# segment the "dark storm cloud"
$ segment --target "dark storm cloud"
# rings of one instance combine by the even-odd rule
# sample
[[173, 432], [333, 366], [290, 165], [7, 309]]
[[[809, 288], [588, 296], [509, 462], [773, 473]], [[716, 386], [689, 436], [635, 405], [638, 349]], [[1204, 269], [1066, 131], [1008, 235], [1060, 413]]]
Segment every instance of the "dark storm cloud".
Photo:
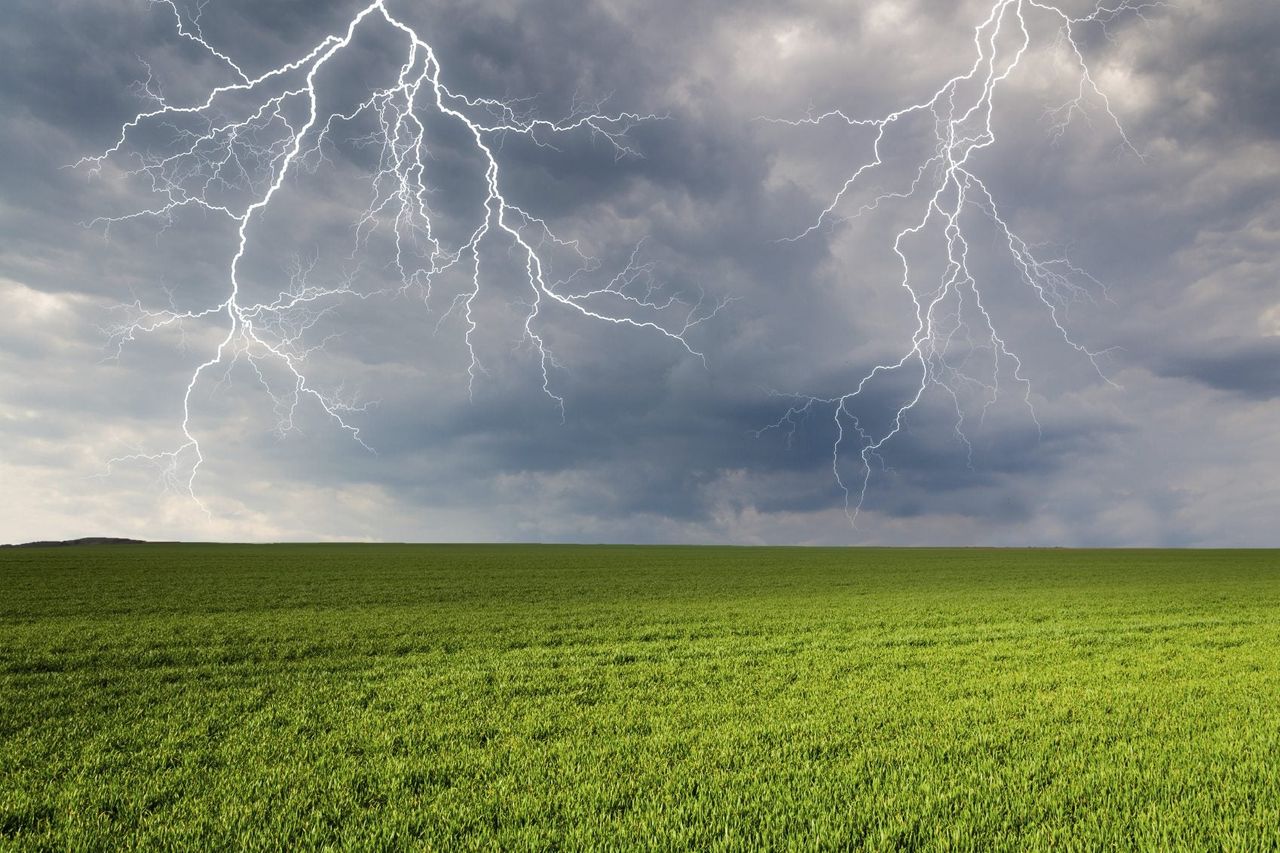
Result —
[[1177, 125], [1180, 139], [1209, 134], [1232, 144], [1244, 135], [1273, 141], [1280, 130], [1280, 94], [1275, 86], [1276, 74], [1280, 69], [1280, 44], [1275, 37], [1280, 31], [1280, 7], [1268, 0], [1242, 0], [1229, 4], [1195, 3], [1197, 27], [1166, 28], [1166, 42], [1149, 44], [1139, 57], [1139, 68], [1166, 82], [1173, 107], [1181, 108], [1168, 114], [1175, 118], [1182, 109], [1202, 110], [1207, 120], [1197, 125]]
[[[834, 107], [869, 116], [918, 100], [966, 65], [981, 2], [752, 3], [680, 2], [396, 2], [391, 5], [435, 44], [448, 86], [477, 95], [527, 98], [541, 116], [563, 116], [578, 97], [668, 117], [632, 130], [633, 159], [588, 136], [557, 140], [556, 151], [508, 137], [499, 152], [510, 197], [600, 254], [603, 275], [621, 265], [637, 240], [673, 292], [735, 300], [690, 340], [708, 356], [706, 366], [656, 335], [590, 323], [550, 305], [545, 316], [567, 418], [543, 395], [528, 355], [514, 352], [509, 307], [525, 297], [508, 271], [483, 309], [494, 333], [478, 340], [489, 370], [468, 400], [460, 324], [409, 300], [347, 306], [316, 330], [344, 333], [313, 365], [327, 387], [349, 384], [379, 404], [360, 420], [374, 456], [310, 410], [286, 440], [271, 433], [276, 417], [245, 369], [192, 397], [207, 458], [202, 489], [222, 508], [213, 528], [181, 498], [158, 497], [154, 471], [86, 481], [111, 455], [172, 445], [186, 377], [217, 339], [217, 324], [133, 343], [104, 364], [108, 305], [137, 298], [206, 305], [222, 296], [230, 229], [198, 217], [117, 228], [108, 242], [81, 222], [137, 206], [138, 190], [62, 167], [107, 146], [142, 102], [130, 88], [151, 68], [168, 95], [181, 100], [226, 80], [215, 61], [173, 34], [171, 14], [158, 5], [18, 0], [0, 37], [0, 289], [6, 301], [0, 324], [0, 468], [30, 507], [1, 532], [12, 538], [61, 535], [79, 518], [117, 518], [120, 529], [79, 532], [234, 537], [520, 538], [1035, 543], [1258, 543], [1270, 536], [1274, 493], [1252, 492], [1247, 513], [1215, 509], [1224, 478], [1279, 474], [1273, 434], [1280, 337], [1280, 150], [1277, 145], [1279, 12], [1273, 2], [1179, 4], [1113, 31], [1081, 33], [1116, 111], [1147, 161], [1116, 155], [1116, 136], [1096, 114], [1053, 143], [1042, 112], [1070, 94], [1044, 65], [1005, 93], [1000, 145], [975, 164], [1027, 237], [1065, 246], [1110, 288], [1109, 301], [1072, 307], [1069, 328], [1093, 348], [1117, 347], [1104, 363], [1123, 390], [1114, 390], [1059, 335], [1007, 267], [989, 263], [999, 320], [1036, 383], [1030, 393], [1016, 383], [958, 438], [954, 402], [933, 388], [873, 464], [860, 530], [847, 527], [830, 457], [837, 429], [830, 404], [761, 434], [804, 394], [832, 397], [850, 390], [872, 363], [898, 360], [914, 324], [885, 240], [895, 214], [823, 230], [796, 244], [777, 241], [805, 227], [865, 152], [865, 138], [779, 129], [755, 119]], [[210, 2], [200, 24], [252, 74], [293, 58], [344, 24], [359, 2]], [[344, 207], [370, 152], [335, 148], [333, 173], [291, 184], [293, 220], [273, 219], [246, 256], [245, 287], [276, 288], [285, 254], [346, 244]], [[396, 34], [372, 26], [325, 88], [334, 103], [351, 102], [366, 84], [395, 68]], [[461, 192], [475, 179], [464, 138], [436, 129], [441, 215], [465, 221]], [[883, 429], [919, 375], [907, 371], [872, 385], [850, 414]], [[854, 445], [836, 467], [857, 492], [863, 471]], [[1194, 422], [1211, 403], [1232, 416]], [[886, 186], [905, 173], [886, 166]]]
[[1251, 340], [1220, 339], [1202, 343], [1192, 350], [1166, 355], [1157, 369], [1161, 375], [1191, 379], [1212, 388], [1238, 393], [1252, 398], [1264, 400], [1280, 397], [1280, 336]]

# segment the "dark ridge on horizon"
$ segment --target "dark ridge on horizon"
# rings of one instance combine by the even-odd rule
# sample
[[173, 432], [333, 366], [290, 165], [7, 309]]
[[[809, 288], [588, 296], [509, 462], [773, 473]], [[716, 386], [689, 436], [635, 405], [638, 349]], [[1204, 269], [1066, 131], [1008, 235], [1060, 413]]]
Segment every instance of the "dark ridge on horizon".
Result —
[[71, 546], [106, 545], [155, 544], [145, 540], [114, 537], [83, 537], [78, 539], [64, 540], [45, 540], [14, 544], [2, 544], [0, 548], [66, 547]]
[[390, 546], [462, 548], [483, 547], [614, 548], [705, 548], [709, 549], [886, 550], [1002, 551], [1161, 551], [1280, 550], [1275, 547], [1214, 547], [1104, 546], [1022, 545], [906, 545], [858, 544], [834, 545], [677, 543], [593, 542], [472, 541], [439, 542], [387, 541], [343, 541], [285, 540], [257, 542], [201, 540], [147, 540], [119, 537], [83, 537], [69, 540], [42, 540], [19, 543], [0, 543], [0, 549], [59, 548], [81, 546], [148, 545], [271, 547], [278, 546]]

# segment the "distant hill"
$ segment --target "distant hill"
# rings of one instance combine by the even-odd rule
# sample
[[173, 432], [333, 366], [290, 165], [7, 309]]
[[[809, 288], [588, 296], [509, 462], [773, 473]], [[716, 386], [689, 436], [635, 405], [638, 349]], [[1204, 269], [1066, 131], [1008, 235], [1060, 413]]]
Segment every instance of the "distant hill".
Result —
[[48, 547], [59, 547], [89, 545], [115, 545], [148, 544], [146, 540], [110, 537], [84, 537], [79, 539], [48, 541], [36, 541], [11, 545], [0, 545], [0, 548], [25, 548]]

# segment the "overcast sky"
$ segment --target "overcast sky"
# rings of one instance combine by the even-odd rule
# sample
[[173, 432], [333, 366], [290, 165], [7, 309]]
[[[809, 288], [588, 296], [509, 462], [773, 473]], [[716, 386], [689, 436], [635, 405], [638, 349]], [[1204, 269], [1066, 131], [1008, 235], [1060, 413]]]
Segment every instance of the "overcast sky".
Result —
[[[113, 457], [180, 447], [184, 390], [226, 331], [226, 313], [121, 343], [109, 333], [133, 304], [198, 311], [227, 299], [236, 228], [226, 218], [185, 208], [167, 224], [148, 217], [105, 230], [85, 223], [149, 206], [146, 185], [114, 171], [65, 168], [114, 144], [123, 122], [149, 107], [139, 82], [184, 105], [235, 79], [214, 55], [177, 33], [172, 11], [137, 0], [11, 0], [0, 39], [0, 542], [95, 535], [228, 540], [330, 539], [1037, 545], [1279, 545], [1280, 486], [1280, 5], [1270, 0], [1186, 0], [1075, 34], [1137, 157], [1094, 97], [1061, 134], [1051, 111], [1073, 98], [1080, 80], [1049, 16], [1027, 9], [1032, 46], [1001, 89], [992, 126], [998, 141], [971, 161], [1013, 229], [1050, 256], [1065, 252], [1100, 284], [1060, 316], [1076, 343], [1101, 355], [1096, 367], [1056, 331], [1051, 314], [1030, 296], [992, 229], [972, 224], [972, 267], [1004, 342], [1020, 356], [1031, 394], [1002, 367], [1003, 392], [980, 419], [981, 393], [961, 400], [968, 446], [956, 432], [957, 400], [931, 386], [874, 463], [862, 512], [851, 526], [832, 469], [833, 409], [817, 404], [785, 429], [768, 430], [802, 394], [830, 398], [851, 391], [873, 365], [909, 351], [916, 317], [892, 245], [910, 210], [894, 204], [797, 239], [872, 152], [866, 128], [785, 126], [757, 120], [833, 110], [873, 118], [924, 100], [974, 61], [973, 31], [992, 3], [945, 0], [545, 0], [386, 0], [434, 48], [447, 86], [470, 96], [515, 99], [542, 118], [565, 118], [577, 102], [606, 100], [603, 110], [664, 114], [629, 131], [629, 157], [588, 133], [560, 134], [549, 149], [510, 136], [493, 141], [507, 198], [601, 260], [598, 271], [565, 287], [603, 285], [638, 245], [661, 295], [729, 304], [686, 336], [705, 361], [654, 330], [605, 323], [550, 305], [538, 325], [555, 358], [549, 380], [565, 411], [541, 390], [540, 363], [520, 330], [530, 291], [510, 245], [491, 244], [473, 342], [483, 365], [469, 396], [465, 316], [449, 309], [450, 281], [429, 301], [414, 294], [345, 301], [307, 333], [309, 381], [374, 406], [351, 415], [369, 450], [304, 399], [288, 432], [247, 364], [206, 374], [191, 395], [191, 427], [205, 457], [191, 497], [146, 463], [107, 464]], [[351, 128], [314, 171], [290, 178], [246, 246], [243, 287], [260, 298], [286, 288], [297, 259], [311, 267], [309, 281], [376, 290], [390, 271], [376, 239], [353, 259], [352, 229], [369, 197], [370, 154]], [[254, 77], [302, 56], [330, 33], [343, 33], [363, 0], [208, 0], [198, 23], [206, 41]], [[432, 141], [432, 205], [444, 240], [468, 233], [483, 203], [473, 145], [445, 126]], [[374, 20], [319, 79], [327, 104], [350, 106], [395, 78], [406, 43]], [[840, 215], [908, 182], [933, 129], [921, 124], [887, 138], [885, 164]], [[908, 371], [873, 383], [855, 414], [869, 430], [889, 422], [919, 376]], [[170, 150], [178, 124], [140, 129], [124, 156]], [[853, 443], [841, 471], [859, 483]]]

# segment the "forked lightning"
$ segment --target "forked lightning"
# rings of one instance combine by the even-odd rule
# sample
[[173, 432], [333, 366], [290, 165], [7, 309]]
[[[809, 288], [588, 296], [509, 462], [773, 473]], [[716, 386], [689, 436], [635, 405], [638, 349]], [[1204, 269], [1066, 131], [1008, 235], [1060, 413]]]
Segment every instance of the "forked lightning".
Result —
[[[563, 410], [563, 399], [552, 390], [553, 357], [539, 329], [540, 312], [550, 303], [592, 320], [650, 330], [700, 357], [685, 335], [723, 305], [664, 293], [636, 252], [625, 270], [594, 285], [581, 283], [600, 266], [573, 242], [557, 238], [546, 223], [505, 196], [497, 153], [504, 138], [516, 133], [543, 147], [567, 133], [588, 133], [610, 145], [618, 158], [633, 155], [625, 134], [636, 124], [662, 117], [632, 113], [602, 114], [598, 105], [577, 105], [566, 120], [550, 121], [530, 116], [519, 101], [467, 96], [446, 86], [439, 58], [427, 40], [379, 0], [361, 9], [341, 31], [328, 35], [298, 59], [255, 75], [204, 36], [198, 11], [187, 17], [174, 0], [151, 0], [151, 5], [175, 18], [177, 33], [213, 58], [230, 80], [193, 103], [171, 103], [151, 75], [137, 87], [149, 107], [124, 123], [112, 147], [75, 165], [97, 174], [110, 167], [124, 177], [141, 179], [158, 200], [149, 207], [91, 223], [105, 227], [149, 217], [167, 224], [184, 209], [202, 209], [233, 222], [236, 236], [226, 267], [226, 292], [201, 307], [145, 307], [139, 300], [123, 307], [127, 320], [109, 331], [117, 347], [139, 335], [201, 319], [225, 322], [225, 334], [206, 360], [193, 370], [182, 400], [181, 440], [176, 449], [118, 457], [111, 463], [146, 462], [158, 465], [167, 483], [195, 496], [195, 480], [205, 460], [191, 412], [192, 395], [205, 377], [224, 379], [238, 362], [249, 365], [274, 402], [281, 433], [292, 429], [300, 404], [312, 400], [338, 426], [364, 445], [354, 413], [366, 407], [338, 392], [323, 391], [307, 375], [307, 358], [328, 340], [305, 340], [318, 322], [342, 302], [414, 292], [429, 299], [432, 282], [451, 269], [464, 269], [471, 285], [451, 299], [443, 316], [461, 316], [469, 355], [468, 388], [483, 370], [472, 341], [478, 323], [471, 310], [485, 283], [482, 243], [500, 237], [524, 269], [530, 294], [522, 330], [540, 365], [542, 390]], [[372, 231], [382, 226], [394, 235], [393, 287], [359, 289], [349, 275], [326, 287], [310, 282], [310, 264], [295, 262], [287, 285], [266, 302], [247, 299], [242, 284], [242, 263], [266, 213], [291, 178], [330, 163], [327, 150], [340, 140], [376, 153], [378, 164], [370, 178], [371, 203], [354, 223], [355, 257], [368, 243]], [[480, 210], [468, 239], [450, 247], [439, 235], [428, 199], [433, 158], [428, 131], [431, 122], [451, 124], [463, 132], [484, 170]], [[403, 52], [397, 75], [346, 112], [322, 112], [319, 73], [347, 49], [360, 31], [380, 26]], [[552, 251], [571, 254], [578, 266], [569, 276], [552, 281], [545, 256]], [[337, 135], [359, 120], [372, 122], [373, 132], [344, 141]], [[157, 154], [146, 134], [163, 134], [169, 146]]]
[[[915, 328], [900, 358], [872, 366], [847, 393], [834, 397], [796, 395], [795, 404], [767, 429], [795, 430], [800, 419], [829, 407], [837, 431], [832, 450], [832, 469], [851, 522], [857, 521], [880, 450], [903, 429], [905, 419], [930, 388], [937, 388], [955, 402], [957, 438], [973, 453], [964, 429], [966, 414], [961, 397], [977, 394], [983, 415], [1000, 393], [1002, 365], [1017, 387], [1039, 429], [1022, 361], [998, 331], [970, 258], [973, 224], [964, 214], [976, 214], [994, 227], [1005, 260], [1044, 308], [1057, 334], [1108, 381], [1098, 360], [1102, 354], [1076, 342], [1064, 324], [1069, 304], [1106, 288], [1064, 255], [1046, 256], [1012, 230], [995, 197], [971, 165], [975, 154], [996, 142], [993, 120], [997, 93], [1033, 46], [1033, 17], [1047, 21], [1070, 57], [1076, 78], [1074, 97], [1048, 113], [1054, 136], [1061, 136], [1072, 119], [1093, 108], [1106, 117], [1122, 149], [1141, 160], [1087, 62], [1082, 40], [1090, 27], [1112, 39], [1111, 27], [1126, 16], [1140, 17], [1163, 4], [1155, 0], [1119, 0], [1094, 6], [1088, 14], [1077, 17], [1041, 0], [998, 0], [973, 33], [974, 60], [966, 72], [948, 80], [926, 99], [877, 118], [860, 118], [836, 109], [794, 120], [768, 119], [791, 127], [840, 122], [869, 134], [870, 156], [851, 173], [808, 229], [788, 239], [797, 241], [829, 226], [893, 204], [917, 205], [908, 225], [896, 234], [892, 247], [901, 268], [900, 282], [914, 306]], [[873, 190], [853, 210], [855, 197], [886, 162], [886, 136], [918, 119], [933, 129], [925, 157], [909, 170], [910, 183], [894, 191]], [[867, 427], [855, 408], [873, 382], [906, 372], [918, 377], [881, 427]], [[912, 262], [930, 249], [946, 259], [942, 276], [927, 282]], [[840, 469], [847, 443], [858, 442], [857, 481], [852, 482]]]

